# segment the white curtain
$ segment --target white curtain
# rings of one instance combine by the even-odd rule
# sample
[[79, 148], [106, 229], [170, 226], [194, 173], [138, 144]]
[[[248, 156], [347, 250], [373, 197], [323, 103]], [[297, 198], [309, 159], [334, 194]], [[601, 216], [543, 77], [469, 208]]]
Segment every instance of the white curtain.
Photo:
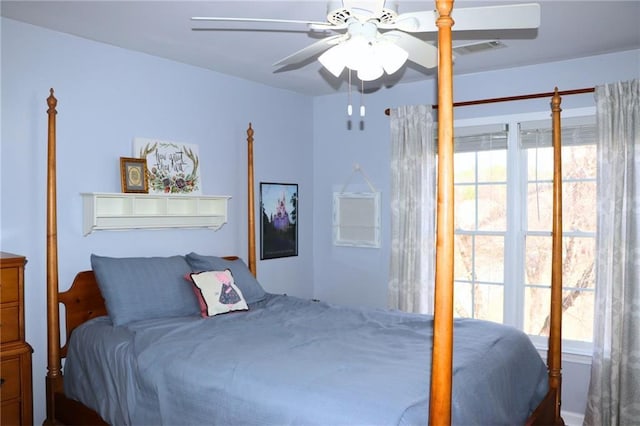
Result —
[[435, 211], [436, 151], [433, 132], [433, 120], [430, 106], [419, 105], [401, 107], [392, 110], [390, 115], [392, 152], [391, 163], [391, 256], [389, 290], [389, 308], [410, 312], [433, 313], [434, 272], [435, 264]]
[[598, 226], [596, 240], [596, 290], [594, 336], [594, 349], [591, 372], [591, 379], [584, 425], [640, 425], [640, 219], [640, 80], [627, 82], [619, 82], [596, 87], [595, 95], [597, 112], [598, 138], [598, 175], [597, 182]]

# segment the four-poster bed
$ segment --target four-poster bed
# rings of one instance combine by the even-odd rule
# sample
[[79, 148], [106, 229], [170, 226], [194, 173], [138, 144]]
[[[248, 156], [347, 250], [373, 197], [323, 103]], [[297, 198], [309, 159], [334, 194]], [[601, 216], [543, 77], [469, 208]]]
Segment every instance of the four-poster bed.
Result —
[[[429, 406], [429, 422], [435, 425], [450, 424], [452, 420], [452, 378], [454, 341], [452, 303], [453, 287], [453, 127], [451, 31], [452, 21], [450, 17], [453, 1], [437, 1], [436, 5], [440, 16], [437, 23], [439, 28], [439, 150], [436, 275], [436, 300], [433, 330], [433, 350], [430, 385], [431, 390], [424, 388], [424, 394], [430, 395], [430, 403], [415, 404], [414, 410], [417, 417], [406, 417], [404, 422], [427, 417], [421, 410]], [[48, 368], [46, 380], [47, 424], [105, 424], [103, 418], [93, 409], [65, 394], [67, 383], [63, 383], [62, 361], [70, 352], [71, 333], [87, 334], [82, 327], [106, 317], [108, 310], [93, 270], [78, 273], [69, 291], [58, 293], [58, 268], [56, 220], [56, 100], [52, 91], [47, 101], [49, 107], [47, 209], [47, 268]], [[546, 385], [529, 410], [526, 424], [562, 424], [560, 413], [560, 368], [561, 264], [561, 229], [560, 120], [560, 98], [556, 91], [552, 102], [556, 167], [554, 173], [553, 272], [551, 312], [551, 330], [548, 365], [543, 373], [548, 375], [548, 391]], [[248, 151], [248, 268], [252, 274], [256, 274], [255, 245], [255, 215], [253, 169], [253, 129], [250, 124], [247, 131]], [[65, 321], [66, 337], [64, 346], [60, 346], [59, 302], [65, 304]], [[505, 366], [499, 365], [495, 369], [505, 368], [507, 375], [516, 375]], [[531, 387], [540, 393], [540, 384], [534, 383]], [[389, 395], [379, 395], [380, 403]], [[400, 315], [400, 323], [409, 317]], [[318, 304], [323, 310], [333, 308]], [[304, 418], [294, 417], [299, 422], [305, 422]], [[242, 390], [248, 392], [252, 389], [248, 386]]]

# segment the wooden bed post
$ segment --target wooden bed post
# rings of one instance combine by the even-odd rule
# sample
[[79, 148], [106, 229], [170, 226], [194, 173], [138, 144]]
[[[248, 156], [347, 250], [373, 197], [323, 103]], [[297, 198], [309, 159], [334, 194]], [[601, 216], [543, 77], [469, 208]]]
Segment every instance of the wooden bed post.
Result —
[[438, 29], [438, 50], [439, 54], [438, 71], [438, 170], [436, 258], [435, 277], [434, 330], [431, 376], [430, 407], [429, 419], [431, 426], [451, 425], [452, 368], [453, 338], [453, 287], [454, 225], [453, 170], [453, 103], [452, 48], [451, 29], [453, 21], [450, 15], [453, 7], [454, 0], [435, 0], [439, 16], [436, 22]]
[[48, 154], [47, 195], [46, 265], [47, 277], [47, 327], [48, 360], [46, 382], [46, 400], [47, 416], [43, 424], [55, 424], [54, 393], [62, 389], [61, 363], [59, 355], [60, 335], [58, 297], [58, 263], [57, 240], [56, 169], [56, 112], [57, 100], [54, 96], [54, 90], [50, 88], [50, 95], [47, 99], [48, 109]]
[[561, 121], [561, 97], [556, 87], [551, 100], [552, 120], [552, 136], [554, 171], [553, 176], [552, 235], [552, 260], [550, 310], [550, 330], [548, 340], [547, 364], [549, 389], [544, 399], [527, 421], [526, 425], [565, 425], [561, 415], [561, 388], [562, 376], [561, 372], [562, 348], [562, 275], [563, 271], [562, 256], [562, 240], [563, 236], [562, 215], [562, 196]]
[[[253, 153], [254, 131], [250, 122], [247, 131], [248, 153], [247, 152], [248, 164], [248, 266], [253, 275], [257, 276], [256, 259], [256, 248], [255, 225], [255, 213], [254, 176]], [[260, 220], [262, 219], [260, 215]]]
[[551, 307], [550, 316], [550, 328], [548, 357], [547, 361], [550, 389], [555, 392], [555, 424], [563, 424], [560, 411], [561, 407], [561, 388], [562, 376], [561, 372], [562, 314], [562, 235], [563, 231], [562, 220], [562, 199], [561, 136], [561, 98], [556, 87], [551, 103], [552, 115], [552, 132], [554, 159], [553, 197], [552, 251]]

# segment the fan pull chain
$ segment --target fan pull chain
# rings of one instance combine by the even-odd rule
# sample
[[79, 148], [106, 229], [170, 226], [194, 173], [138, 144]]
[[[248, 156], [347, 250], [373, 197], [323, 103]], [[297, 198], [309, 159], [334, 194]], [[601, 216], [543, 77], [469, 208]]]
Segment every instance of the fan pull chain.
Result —
[[365, 116], [364, 94], [364, 82], [365, 81], [361, 80], [361, 93], [360, 104], [361, 102], [360, 109], [360, 116], [363, 117]]
[[347, 112], [348, 116], [352, 116], [353, 109], [351, 99], [351, 90], [352, 92], [351, 83], [351, 69], [348, 69], [348, 101]]

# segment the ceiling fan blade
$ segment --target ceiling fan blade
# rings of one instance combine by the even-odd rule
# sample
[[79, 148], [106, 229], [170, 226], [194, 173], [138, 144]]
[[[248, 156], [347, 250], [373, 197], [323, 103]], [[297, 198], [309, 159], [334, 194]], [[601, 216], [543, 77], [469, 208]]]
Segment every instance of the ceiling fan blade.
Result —
[[491, 6], [467, 8], [462, 8], [452, 11], [452, 17], [455, 22], [453, 29], [454, 31], [475, 30], [503, 29], [517, 29], [538, 28], [540, 24], [540, 5], [535, 3], [521, 4]]
[[228, 17], [209, 17], [197, 16], [190, 19], [193, 21], [205, 21], [248, 22], [273, 23], [286, 23], [303, 24], [316, 26], [321, 27], [336, 27], [332, 24], [327, 22], [319, 21], [292, 20], [286, 19], [257, 18], [250, 18]]
[[426, 68], [433, 68], [437, 66], [438, 60], [438, 51], [437, 47], [403, 31], [395, 30], [385, 32], [383, 36], [393, 42], [400, 47], [407, 51], [409, 55], [408, 60]]
[[[516, 29], [537, 28], [540, 24], [540, 5], [535, 3], [521, 4], [475, 7], [454, 9], [451, 14], [454, 21], [453, 31], [501, 29]], [[402, 13], [391, 23], [379, 25], [381, 29], [392, 28], [408, 32], [434, 32], [438, 30], [436, 23], [438, 16], [437, 10], [427, 11]]]
[[273, 64], [273, 66], [284, 66], [297, 64], [326, 50], [334, 45], [339, 43], [340, 39], [345, 38], [347, 35], [339, 34], [319, 40], [312, 44], [284, 58]]
[[433, 10], [428, 11], [401, 13], [393, 22], [387, 24], [381, 23], [379, 24], [379, 28], [383, 29], [387, 28], [392, 29], [396, 29], [407, 32], [437, 32], [438, 30], [435, 22], [438, 16], [437, 12]]

